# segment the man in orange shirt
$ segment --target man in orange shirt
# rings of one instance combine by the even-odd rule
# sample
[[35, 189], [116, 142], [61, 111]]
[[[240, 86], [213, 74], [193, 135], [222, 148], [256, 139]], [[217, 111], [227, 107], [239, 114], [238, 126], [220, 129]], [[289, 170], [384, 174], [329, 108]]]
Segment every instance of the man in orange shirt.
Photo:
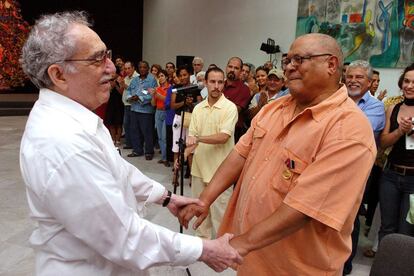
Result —
[[351, 251], [351, 235], [354, 219], [361, 201], [367, 177], [375, 159], [376, 147], [371, 127], [367, 119], [347, 94], [346, 87], [340, 84], [343, 57], [339, 46], [332, 37], [321, 34], [309, 34], [297, 38], [292, 45], [284, 62], [290, 95], [281, 98], [265, 106], [254, 118], [250, 128], [219, 168], [200, 198], [206, 206], [199, 208], [191, 205], [180, 214], [180, 221], [185, 227], [194, 215], [199, 216], [193, 227], [197, 227], [207, 214], [208, 206], [236, 180], [237, 184], [229, 203], [219, 232], [229, 231], [237, 235], [230, 242], [245, 257], [242, 265], [238, 267], [238, 275], [341, 275], [344, 263]]

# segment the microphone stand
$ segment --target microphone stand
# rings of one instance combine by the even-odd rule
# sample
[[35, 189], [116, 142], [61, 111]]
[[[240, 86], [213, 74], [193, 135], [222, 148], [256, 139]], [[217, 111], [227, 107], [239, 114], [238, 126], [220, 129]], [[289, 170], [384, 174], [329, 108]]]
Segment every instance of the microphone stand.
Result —
[[[184, 113], [184, 109], [181, 113], [181, 124], [180, 135], [179, 139], [177, 143], [179, 147], [178, 163], [180, 166], [180, 180], [179, 184], [180, 188], [180, 195], [183, 196], [184, 192], [184, 153], [186, 146], [186, 140], [184, 136], [183, 138], [183, 128], [185, 112]], [[191, 275], [189, 268], [187, 266], [186, 271], [188, 276], [192, 276]], [[180, 223], [179, 229], [180, 233], [183, 233], [183, 227]], [[175, 195], [177, 192], [177, 185], [174, 185], [174, 189], [173, 191]]]

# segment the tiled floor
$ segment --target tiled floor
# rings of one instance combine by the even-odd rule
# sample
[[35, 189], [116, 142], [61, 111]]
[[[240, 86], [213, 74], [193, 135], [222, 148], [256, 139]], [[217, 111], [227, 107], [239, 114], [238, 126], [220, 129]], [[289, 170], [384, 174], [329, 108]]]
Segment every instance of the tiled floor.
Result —
[[[28, 208], [25, 193], [25, 188], [20, 175], [18, 159], [19, 146], [21, 137], [27, 117], [0, 117], [0, 234], [0, 276], [6, 276], [33, 275], [34, 265], [34, 254], [28, 243], [28, 238], [34, 227], [34, 223], [28, 218]], [[126, 158], [143, 172], [171, 189], [171, 169], [163, 166], [156, 163], [158, 155], [151, 161], [145, 161], [143, 157]], [[167, 210], [155, 205], [148, 208], [148, 214], [146, 218], [151, 221], [177, 231], [179, 230], [178, 224], [175, 218], [171, 216]], [[362, 256], [360, 249], [354, 263], [354, 269], [351, 276], [362, 276], [369, 275], [369, 270], [373, 259], [368, 259]], [[151, 275], [187, 275], [184, 269], [173, 268], [169, 267], [160, 267], [151, 269]], [[190, 271], [192, 275], [215, 275], [216, 273], [202, 263], [198, 263], [190, 266]], [[360, 248], [368, 246], [369, 241], [365, 238], [361, 236]], [[236, 275], [232, 270], [227, 270], [220, 275]], [[189, 195], [190, 191], [188, 185], [185, 185], [185, 194]], [[124, 157], [129, 152], [123, 152]], [[189, 183], [186, 179], [185, 184]]]

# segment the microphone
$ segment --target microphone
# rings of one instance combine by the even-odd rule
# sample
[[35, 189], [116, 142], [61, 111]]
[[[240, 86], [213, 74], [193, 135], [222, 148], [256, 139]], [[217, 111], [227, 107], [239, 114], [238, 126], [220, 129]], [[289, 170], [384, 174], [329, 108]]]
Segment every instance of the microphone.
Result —
[[194, 84], [196, 85], [191, 85], [183, 87], [176, 88], [172, 89], [172, 93], [177, 93], [183, 91], [181, 92], [189, 91], [197, 89], [199, 89], [201, 88], [197, 85], [199, 84]]

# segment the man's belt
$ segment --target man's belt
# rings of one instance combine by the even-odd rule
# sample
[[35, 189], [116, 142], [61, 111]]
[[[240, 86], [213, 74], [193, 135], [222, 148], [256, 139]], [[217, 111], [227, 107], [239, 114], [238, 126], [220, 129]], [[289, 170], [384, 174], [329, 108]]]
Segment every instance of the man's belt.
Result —
[[397, 165], [391, 164], [393, 163], [388, 163], [386, 166], [388, 169], [397, 173], [404, 176], [407, 175], [414, 176], [414, 168], [405, 168]]

